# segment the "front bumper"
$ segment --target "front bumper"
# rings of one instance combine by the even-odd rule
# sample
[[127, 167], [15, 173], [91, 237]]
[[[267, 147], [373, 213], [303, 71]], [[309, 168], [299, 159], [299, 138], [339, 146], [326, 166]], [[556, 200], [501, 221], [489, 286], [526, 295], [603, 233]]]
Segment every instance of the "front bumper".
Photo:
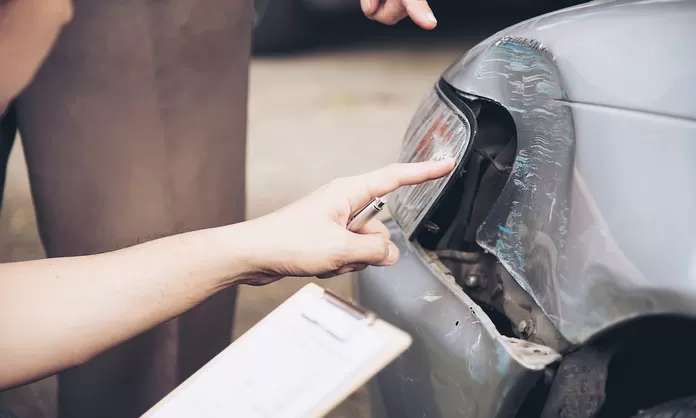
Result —
[[513, 416], [548, 364], [558, 360], [560, 356], [549, 348], [502, 336], [479, 306], [467, 296], [436, 258], [414, 244], [407, 242], [395, 223], [391, 221], [386, 224], [392, 232], [394, 242], [401, 250], [401, 259], [394, 267], [371, 267], [358, 275], [358, 295], [361, 305], [375, 312], [383, 319], [409, 333], [413, 339], [413, 344], [408, 350], [380, 373], [372, 383], [377, 386], [385, 412], [391, 417], [442, 417], [493, 418]]

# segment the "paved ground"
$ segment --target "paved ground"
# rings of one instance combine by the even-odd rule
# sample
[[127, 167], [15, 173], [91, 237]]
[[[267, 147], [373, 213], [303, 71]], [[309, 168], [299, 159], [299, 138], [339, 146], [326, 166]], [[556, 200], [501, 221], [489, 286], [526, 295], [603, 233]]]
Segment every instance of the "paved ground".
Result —
[[[486, 25], [469, 23], [470, 32], [444, 38], [419, 34], [414, 37], [398, 28], [386, 28], [394, 31], [380, 41], [359, 41], [358, 45], [341, 46], [342, 51], [326, 52], [326, 47], [299, 56], [256, 59], [252, 65], [248, 162], [248, 215], [253, 218], [271, 211], [309, 192], [332, 178], [371, 170], [394, 161], [398, 154], [401, 139], [411, 115], [418, 103], [443, 70], [475, 40], [493, 32], [491, 26], [502, 26], [506, 22]], [[44, 256], [37, 237], [34, 215], [22, 153], [21, 146], [15, 148], [10, 165], [5, 205], [0, 218], [0, 261], [35, 259]], [[288, 279], [262, 288], [245, 288], [241, 291], [236, 319], [235, 335], [240, 335], [304, 284], [307, 280]], [[55, 379], [46, 380], [5, 394], [3, 399], [13, 404], [20, 418], [53, 418]], [[332, 417], [369, 417], [368, 400], [365, 391], [359, 391], [333, 413]], [[339, 277], [320, 283], [344, 295], [350, 295], [350, 277]]]

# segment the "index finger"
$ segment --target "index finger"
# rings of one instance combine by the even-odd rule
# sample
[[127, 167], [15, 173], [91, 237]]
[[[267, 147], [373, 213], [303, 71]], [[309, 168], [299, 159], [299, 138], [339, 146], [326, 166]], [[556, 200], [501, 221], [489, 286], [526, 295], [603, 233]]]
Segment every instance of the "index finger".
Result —
[[381, 197], [393, 191], [402, 186], [417, 184], [443, 177], [453, 170], [455, 163], [454, 158], [438, 161], [429, 161], [414, 163], [398, 163], [361, 175], [356, 176], [351, 179], [352, 184], [348, 191], [351, 210], [355, 211], [363, 207], [376, 197]]

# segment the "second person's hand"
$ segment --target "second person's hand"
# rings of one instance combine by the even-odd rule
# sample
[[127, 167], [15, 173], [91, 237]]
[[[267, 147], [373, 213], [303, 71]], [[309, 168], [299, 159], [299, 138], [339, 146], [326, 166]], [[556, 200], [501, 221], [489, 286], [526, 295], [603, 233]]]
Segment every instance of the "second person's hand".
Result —
[[454, 160], [396, 164], [365, 174], [335, 180], [302, 199], [266, 216], [241, 224], [247, 253], [252, 257], [253, 273], [240, 283], [256, 285], [263, 285], [287, 276], [316, 276], [324, 278], [359, 270], [369, 265], [387, 266], [396, 263], [399, 257], [398, 248], [391, 242], [388, 230], [379, 220], [373, 219], [357, 233], [350, 232], [346, 228], [350, 216], [363, 207], [373, 198], [385, 195], [401, 186], [420, 183], [442, 177], [453, 169]]
[[384, 24], [391, 25], [395, 24], [407, 16], [408, 16], [419, 26], [424, 29], [430, 30], [435, 28], [437, 24], [436, 18], [428, 4], [427, 0], [361, 0], [361, 7], [366, 17]]

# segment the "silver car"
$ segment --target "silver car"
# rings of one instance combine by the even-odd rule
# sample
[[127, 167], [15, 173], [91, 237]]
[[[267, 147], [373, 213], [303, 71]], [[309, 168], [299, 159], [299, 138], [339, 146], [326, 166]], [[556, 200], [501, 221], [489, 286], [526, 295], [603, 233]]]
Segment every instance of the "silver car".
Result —
[[368, 269], [358, 275], [359, 303], [413, 335], [413, 346], [372, 381], [375, 416], [405, 417], [659, 417], [696, 417], [696, 144], [696, 1], [646, 0], [641, 1], [597, 1], [534, 18], [501, 31], [477, 45], [443, 73], [417, 111], [404, 137], [401, 162], [456, 156], [458, 165], [451, 177], [405, 188], [389, 196], [390, 228], [403, 257], [395, 267]]

